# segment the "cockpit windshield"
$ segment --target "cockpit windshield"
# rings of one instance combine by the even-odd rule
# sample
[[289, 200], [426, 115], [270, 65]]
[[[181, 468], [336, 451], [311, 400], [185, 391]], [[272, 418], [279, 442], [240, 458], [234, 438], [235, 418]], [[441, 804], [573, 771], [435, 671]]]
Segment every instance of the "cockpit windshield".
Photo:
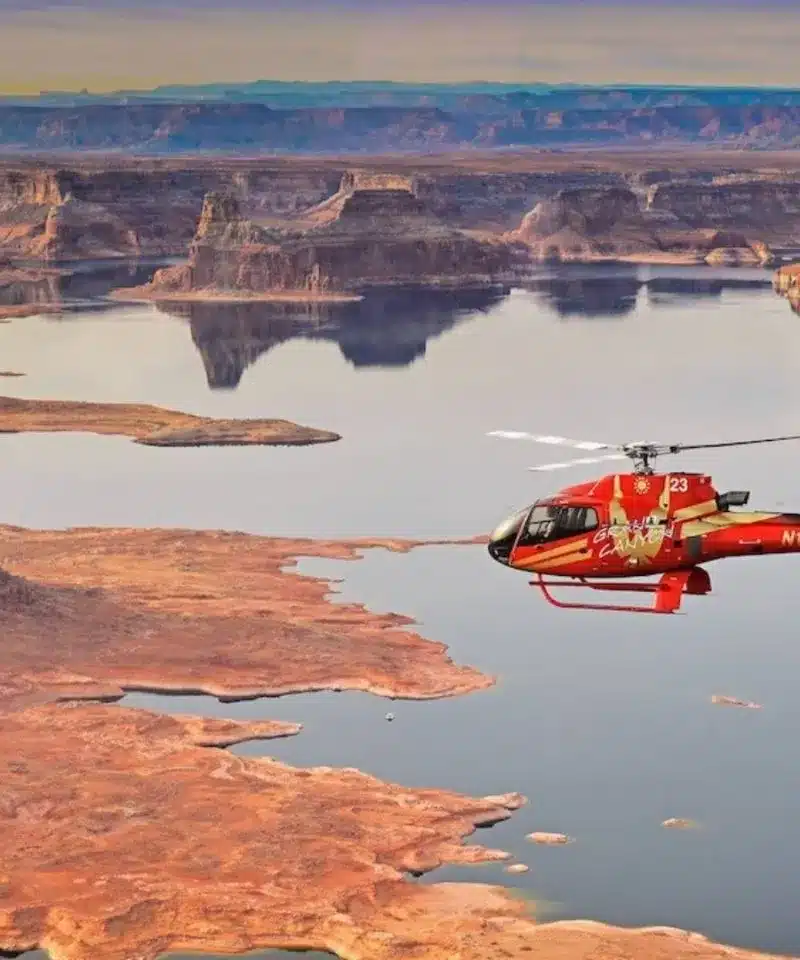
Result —
[[530, 512], [526, 524], [517, 541], [517, 546], [530, 546], [550, 541], [574, 536], [596, 529], [599, 525], [597, 512], [593, 507], [581, 505], [536, 504]]
[[524, 520], [530, 511], [530, 507], [528, 506], [509, 517], [500, 523], [493, 531], [490, 536], [490, 541], [502, 541], [517, 533]]
[[574, 504], [567, 505], [547, 503], [537, 503], [512, 515], [496, 527], [489, 539], [489, 551], [492, 557], [502, 563], [507, 564], [514, 547], [531, 547], [551, 541], [573, 537], [598, 528], [599, 522], [597, 511], [593, 506]]
[[490, 536], [489, 541], [489, 554], [500, 563], [508, 564], [511, 552], [520, 530], [531, 509], [529, 506], [509, 517], [497, 526]]

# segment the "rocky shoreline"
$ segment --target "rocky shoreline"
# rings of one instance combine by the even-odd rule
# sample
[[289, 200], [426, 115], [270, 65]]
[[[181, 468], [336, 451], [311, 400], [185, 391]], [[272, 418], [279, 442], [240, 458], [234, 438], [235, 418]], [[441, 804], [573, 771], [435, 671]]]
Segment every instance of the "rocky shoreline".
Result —
[[47, 531], [0, 527], [0, 610], [4, 639], [0, 660], [0, 763], [6, 773], [0, 807], [4, 860], [0, 909], [0, 949], [11, 953], [44, 948], [53, 960], [88, 960], [93, 957], [151, 960], [173, 951], [242, 953], [267, 948], [324, 950], [352, 960], [378, 960], [552, 956], [694, 960], [755, 960], [768, 955], [714, 944], [701, 935], [670, 928], [627, 929], [586, 921], [537, 923], [529, 905], [500, 886], [475, 883], [414, 884], [407, 879], [447, 863], [466, 865], [510, 859], [505, 851], [462, 843], [476, 828], [507, 819], [527, 801], [517, 792], [474, 798], [439, 789], [408, 789], [350, 769], [296, 768], [269, 758], [247, 759], [218, 749], [247, 740], [303, 735], [300, 723], [179, 718], [85, 700], [117, 700], [126, 689], [202, 690], [228, 699], [318, 689], [367, 689], [385, 696], [449, 697], [490, 686], [492, 678], [448, 660], [444, 647], [409, 631], [409, 618], [329, 602], [326, 582], [286, 572], [299, 555], [355, 559], [365, 549], [411, 550], [427, 542], [377, 539], [341, 542], [279, 539], [220, 532], [91, 528]]
[[[652, 191], [645, 203], [632, 189], [581, 187], [562, 190], [533, 207], [517, 228], [498, 235], [488, 231], [465, 230], [447, 225], [421, 197], [413, 180], [375, 174], [345, 176], [336, 194], [294, 219], [267, 227], [244, 215], [240, 201], [231, 194], [207, 193], [186, 263], [158, 270], [146, 285], [113, 293], [115, 297], [172, 300], [246, 298], [314, 300], [360, 294], [375, 286], [477, 287], [525, 280], [539, 264], [605, 262], [767, 267], [777, 259], [769, 244], [753, 230], [731, 230], [699, 227], [687, 214], [679, 216], [658, 203], [658, 194]], [[792, 195], [800, 207], [800, 183]]]
[[0, 397], [0, 433], [49, 432], [86, 432], [102, 435], [126, 435], [137, 443], [151, 446], [182, 447], [242, 445], [280, 445], [295, 446], [338, 441], [340, 434], [296, 424], [285, 420], [244, 419], [234, 420], [203, 417], [144, 404], [74, 402]]
[[110, 298], [125, 302], [157, 302], [185, 304], [194, 303], [226, 304], [247, 303], [296, 303], [305, 304], [352, 303], [364, 298], [360, 295], [354, 295], [331, 293], [316, 293], [297, 290], [263, 292], [229, 291], [211, 288], [181, 292], [166, 292], [152, 286], [143, 286], [128, 288], [118, 288], [110, 293]]
[[[617, 960], [754, 960], [768, 955], [715, 944], [698, 934], [667, 928], [626, 929], [590, 922], [537, 923], [529, 907], [501, 886], [471, 883], [414, 884], [407, 879], [440, 866], [507, 860], [508, 853], [462, 842], [478, 827], [507, 819], [526, 801], [518, 792], [473, 798], [434, 788], [410, 790], [351, 769], [295, 768], [268, 758], [245, 759], [221, 749], [246, 740], [302, 735], [302, 723], [175, 718], [116, 705], [126, 692], [205, 693], [227, 701], [326, 690], [359, 690], [390, 698], [433, 700], [489, 689], [495, 678], [451, 660], [445, 646], [414, 633], [411, 618], [330, 602], [328, 582], [291, 572], [299, 556], [355, 560], [366, 550], [409, 551], [429, 541], [386, 539], [335, 541], [261, 537], [216, 531], [85, 528], [51, 531], [2, 526], [0, 530], [0, 761], [5, 775], [0, 807], [4, 860], [0, 885], [0, 951], [47, 950], [53, 960], [88, 960], [95, 957], [150, 960], [174, 950], [240, 952], [269, 947], [326, 950], [349, 960], [485, 960], [496, 956]], [[490, 286], [522, 275], [533, 263], [598, 262], [770, 266], [795, 242], [798, 167], [769, 172], [762, 157], [734, 174], [731, 159], [684, 160], [685, 187], [653, 159], [524, 159], [413, 161], [424, 173], [411, 176], [398, 159], [365, 171], [311, 161], [146, 166], [130, 159], [78, 172], [30, 165], [10, 178], [0, 162], [0, 250], [38, 259], [42, 268], [9, 264], [0, 270], [0, 317], [61, 310], [65, 269], [47, 266], [57, 261], [188, 252], [188, 263], [165, 268], [146, 284], [118, 287], [109, 300], [147, 299], [180, 305], [357, 302], [371, 285]], [[306, 444], [337, 441], [340, 435], [280, 420], [214, 420], [147, 405], [0, 399], [4, 432], [88, 431], [149, 445]], [[244, 359], [214, 363], [200, 316], [191, 328], [217, 383], [235, 381]], [[800, 313], [800, 263], [776, 271], [772, 284]], [[534, 834], [531, 842], [565, 844], [566, 834]], [[244, 310], [237, 321], [245, 333], [258, 325]], [[252, 335], [243, 356], [264, 347]], [[481, 544], [480, 538], [434, 543]]]

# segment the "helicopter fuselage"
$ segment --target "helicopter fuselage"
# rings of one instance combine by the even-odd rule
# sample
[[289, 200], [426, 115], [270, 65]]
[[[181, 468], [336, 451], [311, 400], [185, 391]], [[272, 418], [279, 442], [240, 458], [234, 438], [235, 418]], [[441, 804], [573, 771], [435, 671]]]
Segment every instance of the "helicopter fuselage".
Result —
[[749, 492], [718, 493], [707, 474], [674, 472], [661, 474], [614, 474], [563, 490], [516, 513], [494, 531], [487, 546], [492, 557], [510, 568], [539, 575], [579, 578], [627, 578], [686, 571], [713, 560], [736, 556], [800, 552], [800, 514], [732, 509], [747, 504]]

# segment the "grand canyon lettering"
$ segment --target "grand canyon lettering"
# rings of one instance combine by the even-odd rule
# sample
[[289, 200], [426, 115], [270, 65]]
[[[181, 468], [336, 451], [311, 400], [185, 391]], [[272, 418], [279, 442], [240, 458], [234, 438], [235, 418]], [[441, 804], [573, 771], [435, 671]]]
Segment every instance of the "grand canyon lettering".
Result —
[[597, 559], [602, 559], [611, 555], [626, 556], [636, 553], [651, 555], [658, 552], [665, 538], [675, 536], [675, 522], [664, 524], [650, 517], [646, 517], [620, 524], [613, 524], [599, 528], [592, 538], [593, 544], [601, 544]]

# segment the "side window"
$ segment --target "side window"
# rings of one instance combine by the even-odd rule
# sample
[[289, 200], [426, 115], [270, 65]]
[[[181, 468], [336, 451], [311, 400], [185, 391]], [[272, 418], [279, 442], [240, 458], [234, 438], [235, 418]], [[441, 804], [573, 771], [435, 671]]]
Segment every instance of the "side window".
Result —
[[556, 523], [556, 519], [559, 508], [551, 505], [536, 505], [532, 510], [518, 541], [518, 545], [531, 546], [551, 539]]
[[566, 509], [565, 527], [574, 535], [593, 530], [599, 526], [598, 517], [596, 511], [590, 507], [572, 507]]
[[533, 508], [518, 541], [518, 546], [531, 546], [547, 542], [576, 536], [595, 529], [599, 526], [597, 512], [592, 507], [574, 506], [541, 505]]

